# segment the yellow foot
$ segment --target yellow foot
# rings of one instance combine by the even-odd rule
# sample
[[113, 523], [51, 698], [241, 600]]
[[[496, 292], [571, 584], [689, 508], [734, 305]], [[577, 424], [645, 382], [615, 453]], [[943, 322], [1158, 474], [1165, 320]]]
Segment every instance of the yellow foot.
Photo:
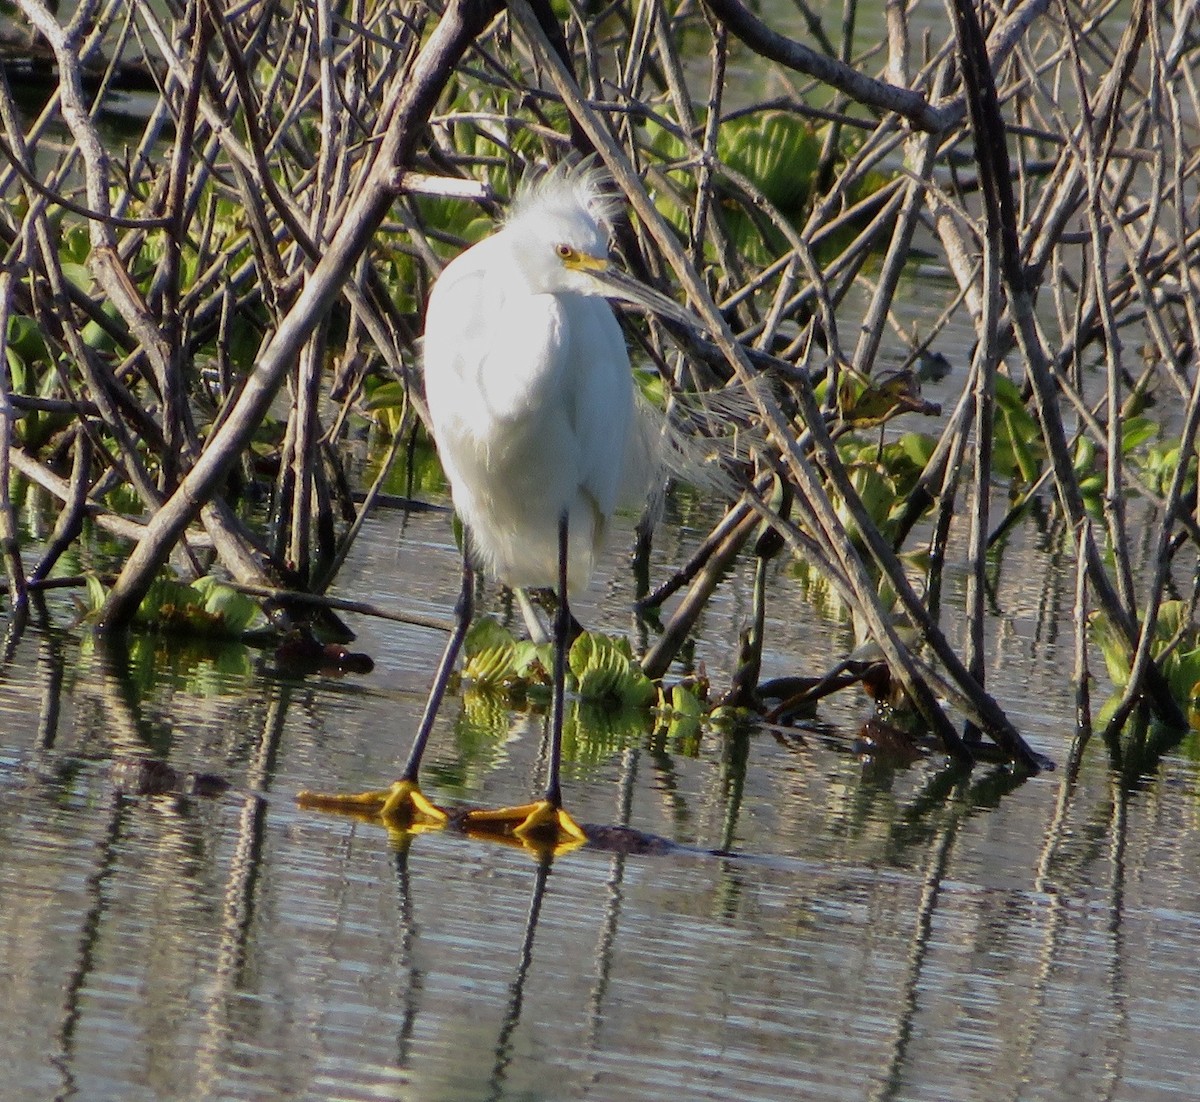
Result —
[[587, 842], [587, 835], [567, 811], [544, 799], [534, 803], [501, 809], [472, 811], [467, 814], [465, 824], [468, 830], [473, 828], [485, 831], [511, 833], [523, 841], [549, 838], [555, 841], [573, 842], [578, 845]]
[[430, 827], [444, 825], [448, 820], [447, 814], [427, 799], [415, 781], [398, 780], [389, 789], [350, 794], [328, 794], [303, 791], [296, 795], [297, 803], [306, 808], [379, 817], [391, 825]]

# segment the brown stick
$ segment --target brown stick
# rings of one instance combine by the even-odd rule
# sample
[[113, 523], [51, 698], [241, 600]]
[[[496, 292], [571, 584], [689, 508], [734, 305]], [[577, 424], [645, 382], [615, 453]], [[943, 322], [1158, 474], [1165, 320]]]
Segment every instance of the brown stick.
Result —
[[493, 0], [453, 0], [396, 94], [396, 106], [357, 197], [294, 304], [263, 353], [231, 411], [190, 472], [150, 522], [146, 534], [127, 561], [101, 612], [96, 626], [103, 631], [126, 625], [157, 571], [196, 512], [208, 501], [259, 423], [299, 349], [335, 299], [346, 278], [384, 216], [418, 137], [457, 59], [499, 10]]

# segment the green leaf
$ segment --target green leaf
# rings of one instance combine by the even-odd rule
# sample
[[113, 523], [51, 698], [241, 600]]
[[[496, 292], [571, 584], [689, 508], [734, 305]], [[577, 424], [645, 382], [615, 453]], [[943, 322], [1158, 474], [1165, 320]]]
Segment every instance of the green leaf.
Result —
[[27, 316], [13, 314], [8, 320], [7, 348], [10, 353], [15, 352], [24, 360], [35, 363], [46, 363], [50, 359], [45, 341], [40, 329], [35, 321]]
[[369, 392], [369, 396], [363, 407], [389, 433], [394, 435], [399, 430], [408, 406], [408, 390], [402, 383], [394, 380], [388, 380], [372, 387]]
[[705, 704], [696, 691], [682, 684], [677, 684], [672, 687], [670, 699], [672, 714], [677, 717], [698, 719], [704, 715], [706, 710]]
[[[1186, 709], [1195, 695], [1196, 684], [1200, 679], [1200, 628], [1188, 619], [1188, 602], [1172, 599], [1161, 604], [1151, 647], [1151, 655], [1160, 665], [1174, 698]], [[1128, 685], [1133, 656], [1132, 649], [1123, 636], [1103, 613], [1095, 613], [1090, 622], [1091, 637], [1101, 650], [1109, 677], [1119, 691]], [[1167, 645], [1177, 639], [1177, 645], [1164, 657]]]
[[464, 641], [464, 659], [463, 676], [479, 690], [500, 690], [512, 688], [520, 681], [518, 662], [517, 641], [513, 635], [493, 618], [485, 616], [476, 621], [469, 630]]
[[91, 613], [99, 612], [107, 598], [107, 589], [99, 578], [93, 574], [87, 574], [86, 579], [88, 606]]
[[897, 442], [900, 449], [919, 471], [923, 471], [934, 453], [937, 442], [935, 438], [928, 434], [912, 432], [908, 432], [901, 436]]
[[93, 282], [91, 272], [84, 263], [65, 261], [60, 264], [63, 274], [77, 289], [86, 293], [90, 291]]
[[821, 153], [821, 141], [813, 127], [801, 117], [791, 112], [770, 110], [741, 117], [727, 122], [720, 130], [717, 146], [718, 155], [723, 162], [751, 180], [772, 204], [784, 212], [797, 213], [808, 201]]
[[83, 269], [87, 282], [80, 284], [86, 291], [92, 277], [86, 268], [86, 262], [91, 250], [90, 234], [88, 228], [79, 222], [66, 226], [62, 232], [60, 252], [63, 262], [62, 266], [64, 273], [68, 274], [68, 267], [73, 265], [73, 270]]
[[996, 446], [993, 458], [996, 468], [1017, 474], [1026, 482], [1034, 482], [1040, 474], [1043, 446], [1040, 428], [1023, 403], [1019, 389], [1007, 376], [997, 375], [995, 382], [995, 398], [1000, 415], [997, 419]]
[[1011, 448], [1016, 471], [1026, 483], [1034, 483], [1040, 474], [1040, 465], [1031, 448], [1023, 428], [1014, 423], [1015, 419], [1011, 411], [1005, 409], [1002, 413], [1002, 424], [1007, 436], [1007, 441]]
[[26, 393], [27, 368], [24, 359], [10, 346], [5, 349], [8, 368], [11, 382], [12, 392], [16, 394]]
[[1159, 426], [1149, 418], [1143, 417], [1131, 417], [1124, 420], [1121, 426], [1123, 452], [1128, 454], [1141, 445], [1156, 436], [1159, 431]]
[[[896, 487], [888, 471], [878, 464], [871, 462], [855, 462], [847, 464], [847, 474], [871, 520], [879, 527], [884, 527], [896, 502]], [[860, 540], [859, 529], [841, 496], [835, 498], [835, 508], [851, 539]]]
[[697, 755], [700, 749], [703, 725], [708, 713], [704, 691], [696, 682], [685, 684], [675, 684], [671, 689], [660, 716], [658, 728], [679, 752], [689, 756]]
[[1075, 451], [1072, 461], [1073, 468], [1077, 473], [1090, 472], [1094, 470], [1096, 465], [1096, 446], [1090, 437], [1082, 436], [1077, 439], [1075, 446]]
[[1118, 689], [1122, 689], [1128, 682], [1131, 669], [1132, 652], [1123, 635], [1103, 613], [1097, 613], [1090, 619], [1089, 628], [1093, 642], [1100, 648], [1109, 678]]
[[596, 702], [609, 701], [621, 706], [640, 708], [649, 706], [657, 694], [654, 684], [646, 676], [633, 658], [628, 641], [592, 633], [584, 633], [574, 642], [568, 657], [569, 668], [576, 681], [578, 694], [582, 700]]
[[191, 586], [203, 599], [203, 610], [222, 626], [221, 634], [238, 637], [263, 617], [260, 606], [248, 596], [222, 583], [215, 577], [205, 576], [193, 582]]
[[[253, 601], [212, 577], [205, 577], [189, 585], [172, 578], [160, 577], [153, 582], [135, 614], [135, 623], [153, 631], [215, 639], [238, 640], [250, 624], [262, 618], [261, 611]], [[98, 578], [89, 574], [87, 579], [88, 603], [92, 614], [100, 610], [107, 596], [107, 591]]]

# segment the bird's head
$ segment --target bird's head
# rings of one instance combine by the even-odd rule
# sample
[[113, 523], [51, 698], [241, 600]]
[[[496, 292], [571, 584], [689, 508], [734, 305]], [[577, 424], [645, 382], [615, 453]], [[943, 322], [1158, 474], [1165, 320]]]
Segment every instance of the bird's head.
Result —
[[595, 275], [608, 269], [608, 247], [615, 202], [602, 191], [604, 177], [597, 169], [560, 166], [519, 191], [505, 226], [519, 264], [532, 289], [541, 293], [607, 294], [606, 288]]

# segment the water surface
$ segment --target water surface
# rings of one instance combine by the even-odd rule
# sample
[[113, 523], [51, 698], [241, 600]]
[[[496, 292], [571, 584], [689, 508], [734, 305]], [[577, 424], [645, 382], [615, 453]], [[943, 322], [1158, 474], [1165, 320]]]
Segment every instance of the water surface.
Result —
[[[620, 722], [578, 740], [566, 773], [571, 808], [586, 822], [630, 825], [680, 845], [643, 856], [586, 848], [554, 859], [445, 831], [393, 837], [376, 824], [298, 810], [292, 798], [301, 787], [363, 788], [392, 778], [416, 721], [439, 638], [418, 628], [356, 619], [373, 674], [296, 677], [241, 647], [216, 652], [142, 638], [125, 650], [100, 649], [57, 608], [52, 624], [27, 630], [3, 665], [0, 736], [1, 1063], [8, 1071], [4, 1099], [730, 1099], [1191, 1099], [1200, 1062], [1200, 904], [1196, 744], [1188, 737], [1149, 776], [1115, 777], [1102, 745], [1090, 746], [1073, 788], [1061, 771], [1021, 783], [994, 766], [954, 776], [936, 754], [911, 764], [858, 754], [852, 736], [868, 705], [853, 693], [823, 705], [815, 730], [716, 732], [675, 740]], [[1064, 761], [1073, 735], [1069, 632], [1052, 569], [1053, 543], [1033, 530], [1013, 542], [1000, 566], [1032, 580], [995, 613], [991, 686], [1038, 750]], [[428, 756], [427, 787], [446, 803], [511, 801], [531, 793], [543, 750], [543, 716], [450, 695]], [[345, 590], [391, 608], [446, 615], [458, 568], [444, 515], [374, 520], [344, 576]], [[786, 570], [775, 580], [768, 673], [812, 672], [845, 650], [847, 630]], [[179, 771], [220, 773], [232, 786], [219, 797], [123, 793], [113, 764], [155, 755]], [[736, 575], [708, 614], [696, 655], [720, 678], [749, 595]], [[588, 622], [626, 631], [628, 592], [598, 584], [579, 609]]]

